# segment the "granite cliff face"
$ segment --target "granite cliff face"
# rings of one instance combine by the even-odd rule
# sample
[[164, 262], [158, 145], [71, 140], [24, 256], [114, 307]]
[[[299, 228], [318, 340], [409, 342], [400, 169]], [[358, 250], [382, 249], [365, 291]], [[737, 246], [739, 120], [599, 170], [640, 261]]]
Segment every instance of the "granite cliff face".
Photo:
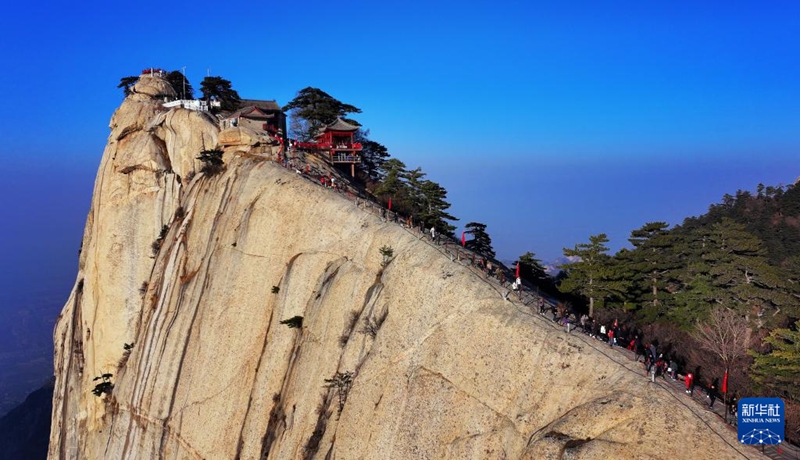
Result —
[[[157, 97], [171, 91], [158, 77], [143, 77], [112, 118], [109, 141], [100, 166], [83, 242], [78, 279], [55, 329], [57, 371], [49, 458], [284, 459], [684, 458], [739, 458], [757, 453], [735, 445], [737, 439], [710, 415], [694, 413], [662, 389], [650, 385], [634, 366], [599, 352], [582, 339], [554, 329], [521, 306], [503, 300], [495, 287], [414, 235], [355, 206], [353, 202], [269, 161], [267, 154], [250, 152], [234, 139], [253, 137], [220, 132], [214, 118], [184, 109], [161, 109]], [[211, 178], [199, 172], [198, 152], [215, 146], [224, 137], [226, 171]], [[106, 380], [114, 385], [113, 392], [95, 396], [91, 389]], [[395, 256], [384, 268], [380, 247], [391, 246]], [[279, 321], [302, 316], [302, 327], [292, 329]]]

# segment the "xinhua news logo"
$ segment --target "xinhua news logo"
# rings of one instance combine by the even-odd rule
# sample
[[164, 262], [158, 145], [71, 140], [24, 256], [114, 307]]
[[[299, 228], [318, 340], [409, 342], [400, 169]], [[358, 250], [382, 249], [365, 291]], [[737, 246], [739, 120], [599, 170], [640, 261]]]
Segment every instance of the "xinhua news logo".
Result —
[[738, 437], [741, 444], [754, 445], [771, 445], [780, 444], [784, 438], [785, 416], [785, 404], [780, 398], [743, 398], [738, 403]]

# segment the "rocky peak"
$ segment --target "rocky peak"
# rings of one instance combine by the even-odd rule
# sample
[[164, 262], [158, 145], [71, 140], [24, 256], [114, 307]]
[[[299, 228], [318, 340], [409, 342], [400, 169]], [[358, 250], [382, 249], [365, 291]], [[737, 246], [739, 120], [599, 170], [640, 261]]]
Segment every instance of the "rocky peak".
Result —
[[170, 98], [176, 98], [177, 95], [169, 82], [160, 74], [144, 74], [139, 77], [137, 82], [132, 88], [131, 94], [127, 97], [139, 101], [158, 100], [163, 101], [165, 97]]

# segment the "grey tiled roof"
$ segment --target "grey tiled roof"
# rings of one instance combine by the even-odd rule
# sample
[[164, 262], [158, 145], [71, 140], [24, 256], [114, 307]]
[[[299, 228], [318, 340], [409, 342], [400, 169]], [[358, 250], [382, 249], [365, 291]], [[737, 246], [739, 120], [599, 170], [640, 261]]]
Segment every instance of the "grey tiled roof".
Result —
[[359, 127], [346, 122], [340, 118], [337, 118], [337, 120], [326, 127], [326, 130], [343, 131], [355, 131], [359, 129]]
[[245, 99], [241, 99], [239, 106], [240, 109], [250, 106], [255, 106], [262, 110], [269, 111], [281, 111], [281, 107], [277, 103], [275, 100], [259, 100]]

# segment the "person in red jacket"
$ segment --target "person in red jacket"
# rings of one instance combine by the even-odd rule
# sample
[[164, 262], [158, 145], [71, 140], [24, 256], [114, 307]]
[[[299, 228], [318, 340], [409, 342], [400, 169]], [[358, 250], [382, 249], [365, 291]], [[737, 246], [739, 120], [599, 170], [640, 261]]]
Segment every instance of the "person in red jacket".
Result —
[[687, 373], [685, 377], [686, 393], [690, 395], [691, 396], [693, 392], [693, 375], [691, 372]]

